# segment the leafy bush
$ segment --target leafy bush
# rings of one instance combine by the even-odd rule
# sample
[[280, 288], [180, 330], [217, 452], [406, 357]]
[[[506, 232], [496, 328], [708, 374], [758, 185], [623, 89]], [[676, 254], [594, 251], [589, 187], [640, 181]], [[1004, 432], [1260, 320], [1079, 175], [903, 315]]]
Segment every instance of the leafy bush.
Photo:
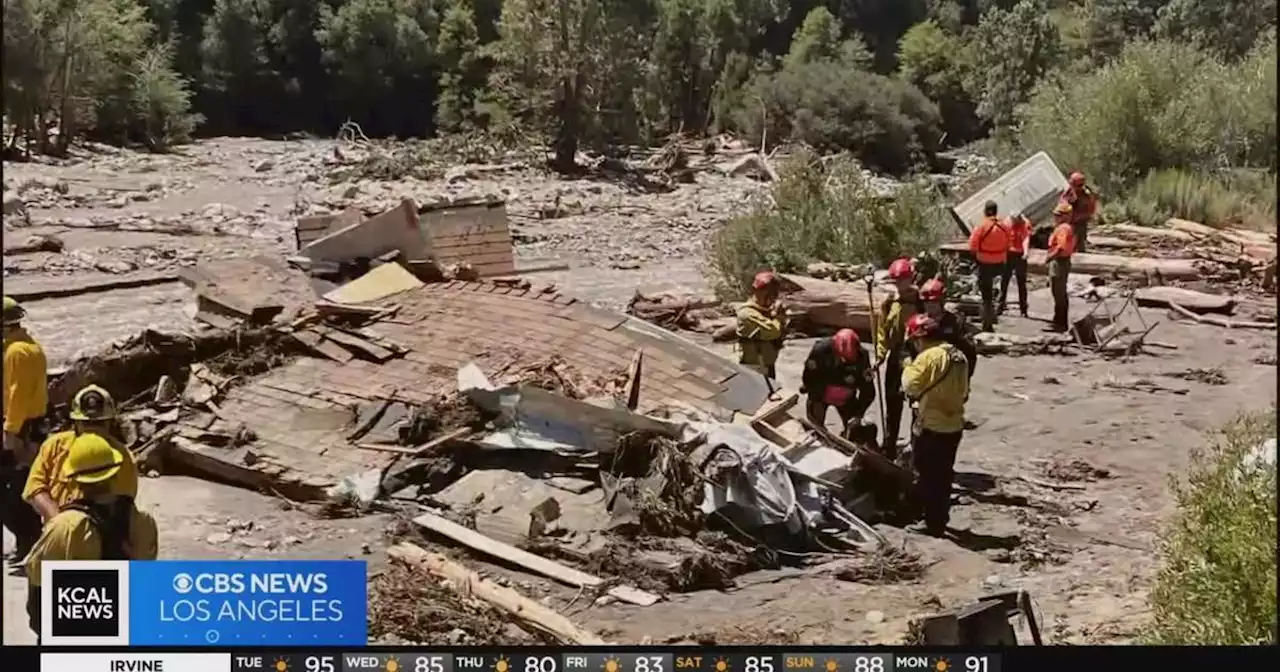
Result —
[[188, 82], [174, 70], [172, 52], [168, 45], [159, 45], [149, 49], [135, 65], [130, 93], [130, 103], [131, 115], [145, 144], [153, 151], [162, 151], [174, 145], [189, 141], [193, 132], [203, 118], [191, 112], [191, 93]]
[[1020, 142], [1027, 151], [1047, 150], [1064, 168], [1081, 168], [1108, 193], [1120, 193], [1152, 171], [1169, 168], [1214, 172], [1231, 167], [1273, 168], [1276, 161], [1275, 41], [1264, 41], [1250, 57], [1231, 67], [1189, 44], [1164, 42], [1139, 42], [1128, 45], [1116, 61], [1088, 74], [1048, 81], [1037, 89], [1024, 116]]
[[1173, 483], [1178, 512], [1162, 538], [1162, 564], [1150, 597], [1155, 619], [1150, 637], [1153, 643], [1185, 645], [1241, 645], [1274, 644], [1277, 613], [1275, 552], [1277, 543], [1276, 466], [1248, 459], [1263, 441], [1276, 436], [1275, 408], [1269, 412], [1242, 416], [1227, 426], [1206, 449], [1194, 452], [1186, 481]]
[[842, 157], [825, 162], [811, 154], [796, 158], [794, 163], [784, 168], [768, 202], [758, 203], [754, 213], [729, 221], [710, 241], [709, 263], [713, 284], [723, 297], [740, 297], [747, 289], [753, 275], [766, 267], [782, 272], [798, 272], [814, 261], [878, 264], [882, 267], [901, 255], [932, 249], [952, 234], [954, 225], [929, 184], [909, 183], [890, 198], [881, 194], [856, 162]]
[[737, 128], [749, 137], [760, 138], [766, 129], [769, 143], [803, 142], [823, 151], [848, 150], [868, 166], [900, 174], [924, 162], [938, 150], [940, 118], [937, 107], [912, 84], [856, 69], [840, 61], [820, 60], [797, 63], [776, 72], [756, 75], [732, 116]]
[[1273, 230], [1276, 220], [1276, 200], [1275, 175], [1256, 171], [1241, 171], [1219, 175], [1187, 172], [1179, 170], [1152, 171], [1129, 192], [1123, 200], [1113, 205], [1104, 205], [1104, 217], [1109, 221], [1127, 220], [1150, 226], [1159, 225], [1172, 216], [1218, 227], [1241, 226], [1263, 230]]

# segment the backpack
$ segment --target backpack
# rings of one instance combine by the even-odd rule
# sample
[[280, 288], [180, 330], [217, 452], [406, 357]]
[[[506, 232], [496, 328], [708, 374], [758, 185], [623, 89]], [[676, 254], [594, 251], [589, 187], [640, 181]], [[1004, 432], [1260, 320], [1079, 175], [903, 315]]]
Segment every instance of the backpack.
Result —
[[101, 538], [101, 560], [131, 560], [129, 548], [130, 529], [133, 506], [132, 498], [118, 497], [112, 505], [102, 505], [86, 500], [76, 500], [62, 507], [62, 511], [75, 510], [85, 514]]

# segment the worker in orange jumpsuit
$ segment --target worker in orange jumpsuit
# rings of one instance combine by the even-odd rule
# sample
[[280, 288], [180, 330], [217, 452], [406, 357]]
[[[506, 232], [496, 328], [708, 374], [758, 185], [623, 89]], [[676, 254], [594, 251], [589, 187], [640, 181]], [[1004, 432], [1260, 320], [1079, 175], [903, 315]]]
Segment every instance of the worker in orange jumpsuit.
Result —
[[1072, 172], [1068, 180], [1068, 188], [1064, 190], [1059, 199], [1059, 203], [1064, 203], [1072, 208], [1071, 219], [1076, 246], [1076, 252], [1085, 252], [1087, 245], [1087, 238], [1088, 226], [1097, 213], [1099, 206], [1099, 200], [1095, 191], [1087, 185], [1085, 174], [1078, 172]]
[[895, 287], [896, 293], [882, 302], [877, 317], [875, 335], [876, 367], [884, 364], [884, 396], [885, 424], [882, 440], [882, 453], [894, 460], [898, 454], [897, 443], [905, 401], [901, 388], [901, 373], [904, 359], [907, 355], [906, 325], [910, 318], [923, 311], [915, 281], [915, 266], [910, 258], [899, 258], [889, 266], [888, 275]]
[[998, 214], [998, 205], [993, 201], [987, 201], [984, 206], [984, 219], [971, 233], [969, 240], [969, 248], [978, 266], [978, 287], [982, 302], [981, 319], [983, 332], [992, 331], [995, 318], [994, 293], [996, 280], [1003, 276], [1011, 242], [1010, 236]]
[[780, 299], [780, 283], [774, 272], [762, 271], [755, 276], [752, 283], [752, 297], [736, 311], [736, 334], [741, 352], [740, 363], [766, 376], [771, 387], [776, 379], [776, 362], [783, 346], [786, 323], [786, 306]]
[[997, 314], [1001, 315], [1006, 311], [1010, 280], [1016, 278], [1019, 295], [1019, 307], [1021, 316], [1026, 317], [1028, 313], [1027, 286], [1027, 255], [1030, 244], [1031, 224], [1029, 219], [1020, 213], [1010, 218], [1005, 225], [1011, 239], [1006, 263], [1000, 286], [1000, 297]]
[[20, 561], [40, 536], [41, 520], [36, 511], [21, 498], [34, 454], [46, 435], [45, 423], [48, 403], [47, 376], [47, 361], [43, 348], [23, 327], [26, 310], [14, 299], [5, 295], [3, 302], [3, 447], [0, 456], [0, 521], [15, 537], [14, 559]]
[[1069, 298], [1067, 290], [1067, 282], [1071, 267], [1071, 259], [1076, 249], [1075, 229], [1072, 224], [1072, 209], [1070, 205], [1061, 202], [1054, 208], [1054, 217], [1055, 227], [1049, 239], [1047, 252], [1048, 270], [1054, 305], [1053, 316], [1053, 331], [1064, 332], [1069, 329]]

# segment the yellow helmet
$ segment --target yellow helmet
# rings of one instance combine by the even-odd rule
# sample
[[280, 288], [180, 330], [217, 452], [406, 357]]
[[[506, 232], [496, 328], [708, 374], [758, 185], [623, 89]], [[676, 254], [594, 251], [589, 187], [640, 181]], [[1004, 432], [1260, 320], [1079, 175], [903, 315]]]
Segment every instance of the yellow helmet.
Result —
[[125, 460], [123, 453], [112, 445], [108, 440], [96, 434], [86, 433], [76, 437], [70, 448], [62, 469], [62, 476], [82, 484], [94, 484], [108, 480], [117, 474]]
[[72, 420], [87, 421], [99, 421], [108, 420], [116, 417], [116, 408], [112, 396], [103, 388], [97, 385], [90, 385], [78, 391], [71, 402], [69, 415]]
[[25, 310], [18, 301], [8, 296], [3, 296], [3, 326], [17, 325], [25, 318], [26, 314]]

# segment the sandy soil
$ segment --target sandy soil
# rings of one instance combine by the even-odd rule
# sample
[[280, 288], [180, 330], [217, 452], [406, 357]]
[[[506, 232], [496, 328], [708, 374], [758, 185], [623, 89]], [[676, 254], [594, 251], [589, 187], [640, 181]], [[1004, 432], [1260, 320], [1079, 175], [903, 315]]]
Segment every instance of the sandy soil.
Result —
[[[1169, 511], [1168, 478], [1184, 471], [1189, 450], [1240, 410], [1265, 408], [1276, 400], [1275, 332], [1225, 329], [1174, 322], [1159, 311], [1146, 311], [1146, 320], [1163, 320], [1152, 336], [1172, 346], [1122, 361], [1086, 356], [983, 357], [976, 376], [968, 415], [978, 424], [961, 446], [953, 527], [966, 531], [958, 543], [889, 530], [885, 532], [932, 563], [919, 581], [878, 586], [847, 582], [803, 570], [759, 572], [739, 578], [739, 589], [677, 595], [648, 608], [580, 603], [571, 590], [475, 560], [468, 564], [517, 580], [522, 590], [566, 612], [617, 642], [673, 641], [711, 632], [722, 642], [890, 643], [901, 639], [908, 616], [970, 601], [985, 592], [1023, 588], [1035, 598], [1046, 639], [1062, 643], [1124, 643], [1142, 629], [1157, 528]], [[670, 194], [649, 194], [604, 181], [558, 181], [526, 170], [462, 182], [331, 185], [322, 176], [333, 145], [317, 141], [289, 143], [224, 138], [187, 149], [183, 156], [153, 158], [113, 151], [65, 166], [4, 164], [6, 192], [23, 194], [32, 222], [6, 215], [3, 238], [6, 248], [36, 233], [59, 235], [68, 252], [5, 256], [6, 289], [98, 273], [121, 277], [181, 265], [203, 255], [290, 251], [296, 214], [368, 199], [393, 201], [399, 193], [506, 192], [523, 262], [564, 261], [572, 269], [547, 275], [569, 292], [604, 305], [620, 306], [637, 290], [706, 292], [699, 268], [702, 241], [717, 221], [759, 190], [757, 183], [705, 173]], [[266, 495], [168, 475], [144, 481], [141, 501], [160, 518], [163, 557], [362, 557], [380, 563], [386, 516], [322, 521]], [[182, 326], [189, 297], [180, 284], [29, 302], [32, 330], [45, 341], [55, 364], [149, 325]], [[27, 642], [21, 580], [4, 579], [5, 642]], [[789, 342], [780, 370], [783, 383], [795, 386], [808, 341]], [[1220, 369], [1226, 385], [1175, 377], [1193, 369]], [[1012, 317], [997, 328], [1035, 334], [1043, 324]], [[1141, 377], [1181, 392], [1146, 392], [1123, 387]], [[1033, 294], [1032, 314], [1048, 314], [1047, 295]], [[1016, 478], [1071, 484], [1071, 490], [1049, 489]], [[560, 204], [552, 219], [537, 214]], [[251, 519], [252, 530], [230, 532]]]

